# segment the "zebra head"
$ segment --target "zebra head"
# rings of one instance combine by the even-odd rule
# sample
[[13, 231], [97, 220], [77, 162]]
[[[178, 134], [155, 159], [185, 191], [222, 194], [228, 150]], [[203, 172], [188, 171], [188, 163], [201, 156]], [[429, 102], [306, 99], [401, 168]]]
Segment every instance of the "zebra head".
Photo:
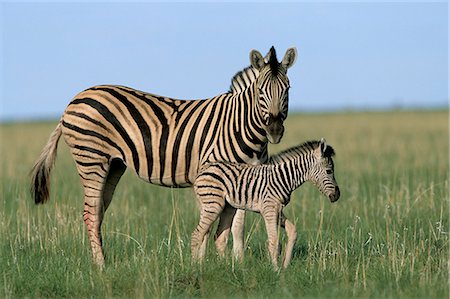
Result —
[[257, 101], [264, 128], [268, 141], [275, 144], [280, 142], [284, 132], [284, 128], [283, 121], [287, 118], [288, 110], [288, 101], [289, 81], [287, 75], [287, 71], [295, 62], [297, 54], [296, 48], [288, 48], [282, 61], [278, 62], [274, 47], [272, 47], [265, 58], [256, 50], [250, 51], [250, 57], [251, 65], [260, 72], [256, 80], [257, 93], [259, 100]]
[[335, 155], [334, 149], [330, 146], [326, 144], [324, 137], [318, 143], [318, 147], [314, 151], [314, 158], [315, 160], [310, 170], [309, 179], [323, 194], [329, 198], [332, 203], [338, 200], [340, 196], [340, 191], [334, 176], [334, 165], [332, 157]]

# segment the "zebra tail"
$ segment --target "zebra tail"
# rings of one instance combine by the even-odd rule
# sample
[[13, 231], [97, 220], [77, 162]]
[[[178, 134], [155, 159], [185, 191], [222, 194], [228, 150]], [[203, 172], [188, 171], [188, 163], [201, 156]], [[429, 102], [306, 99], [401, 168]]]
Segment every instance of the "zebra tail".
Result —
[[57, 149], [58, 142], [61, 136], [62, 132], [62, 125], [60, 121], [55, 129], [50, 136], [49, 140], [43, 149], [39, 157], [36, 161], [34, 166], [31, 171], [31, 175], [32, 179], [31, 184], [31, 193], [34, 198], [36, 204], [42, 204], [47, 202], [49, 198], [50, 184], [50, 173], [54, 165], [56, 157]]

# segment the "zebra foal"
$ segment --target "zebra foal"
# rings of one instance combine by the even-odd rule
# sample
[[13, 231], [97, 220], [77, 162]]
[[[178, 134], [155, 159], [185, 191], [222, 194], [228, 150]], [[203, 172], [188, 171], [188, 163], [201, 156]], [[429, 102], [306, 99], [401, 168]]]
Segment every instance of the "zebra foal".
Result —
[[289, 265], [296, 238], [296, 228], [283, 214], [283, 208], [289, 203], [291, 193], [305, 182], [310, 181], [325, 195], [333, 202], [339, 200], [340, 192], [334, 176], [334, 165], [332, 157], [335, 153], [333, 149], [323, 138], [319, 141], [309, 141], [271, 157], [269, 164], [253, 166], [246, 164], [223, 162], [209, 163], [203, 167], [194, 183], [194, 190], [200, 205], [200, 218], [199, 223], [192, 235], [191, 247], [193, 259], [202, 260], [205, 253], [207, 237], [212, 224], [228, 205], [235, 209], [247, 210], [260, 213], [264, 220], [268, 236], [268, 248], [273, 266], [278, 269], [278, 225], [286, 230], [288, 238], [283, 264], [284, 269]]

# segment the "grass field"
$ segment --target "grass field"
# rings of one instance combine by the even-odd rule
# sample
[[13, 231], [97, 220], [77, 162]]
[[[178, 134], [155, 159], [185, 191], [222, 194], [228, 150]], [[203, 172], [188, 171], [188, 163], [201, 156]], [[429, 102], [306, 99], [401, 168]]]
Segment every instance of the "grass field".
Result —
[[336, 149], [335, 165], [336, 177], [342, 193], [339, 202], [332, 204], [310, 185], [303, 186], [294, 193], [286, 214], [296, 225], [299, 234], [291, 267], [278, 273], [272, 270], [265, 246], [265, 228], [259, 215], [249, 213], [246, 222], [246, 244], [245, 261], [241, 264], [233, 261], [229, 247], [226, 260], [218, 258], [210, 241], [206, 261], [201, 265], [190, 263], [190, 235], [198, 219], [196, 203], [191, 189], [169, 189], [146, 184], [128, 171], [120, 183], [103, 225], [104, 241], [107, 258], [105, 271], [101, 272], [91, 265], [91, 256], [81, 212], [83, 208], [82, 191], [74, 164], [63, 141], [60, 144], [56, 166], [52, 174], [51, 200], [44, 206], [35, 206], [29, 194], [29, 172], [56, 123], [1, 124], [0, 274], [0, 298], [31, 297], [127, 297], [280, 298], [449, 298], [449, 130], [448, 111], [426, 112], [391, 112], [308, 115], [290, 115], [286, 125], [286, 134], [281, 144], [269, 147], [272, 153], [307, 140], [323, 137]]

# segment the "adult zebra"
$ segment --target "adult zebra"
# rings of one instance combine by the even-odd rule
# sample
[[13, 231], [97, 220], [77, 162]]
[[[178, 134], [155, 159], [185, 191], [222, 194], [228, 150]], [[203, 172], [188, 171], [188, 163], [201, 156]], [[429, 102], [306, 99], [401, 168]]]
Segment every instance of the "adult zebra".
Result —
[[[283, 123], [287, 116], [289, 82], [286, 71], [294, 64], [297, 55], [295, 47], [288, 49], [282, 61], [278, 62], [273, 46], [265, 58], [255, 49], [250, 52], [251, 66], [236, 74], [232, 81], [231, 91], [209, 99], [193, 101], [178, 100], [147, 93], [122, 86], [105, 85], [93, 87], [81, 92], [71, 101], [32, 170], [32, 191], [36, 204], [45, 203], [49, 195], [49, 175], [55, 160], [58, 140], [63, 135], [75, 161], [84, 189], [85, 202], [83, 215], [88, 232], [94, 262], [100, 266], [104, 264], [101, 234], [101, 226], [104, 214], [112, 199], [115, 188], [126, 168], [130, 166], [142, 180], [163, 186], [186, 187], [192, 186], [201, 165], [208, 161], [225, 161], [258, 164], [267, 160], [267, 142], [278, 143], [283, 135]], [[243, 243], [243, 214], [233, 220], [234, 252], [242, 257]], [[221, 221], [217, 235], [218, 244], [226, 242], [234, 214], [230, 211]]]

